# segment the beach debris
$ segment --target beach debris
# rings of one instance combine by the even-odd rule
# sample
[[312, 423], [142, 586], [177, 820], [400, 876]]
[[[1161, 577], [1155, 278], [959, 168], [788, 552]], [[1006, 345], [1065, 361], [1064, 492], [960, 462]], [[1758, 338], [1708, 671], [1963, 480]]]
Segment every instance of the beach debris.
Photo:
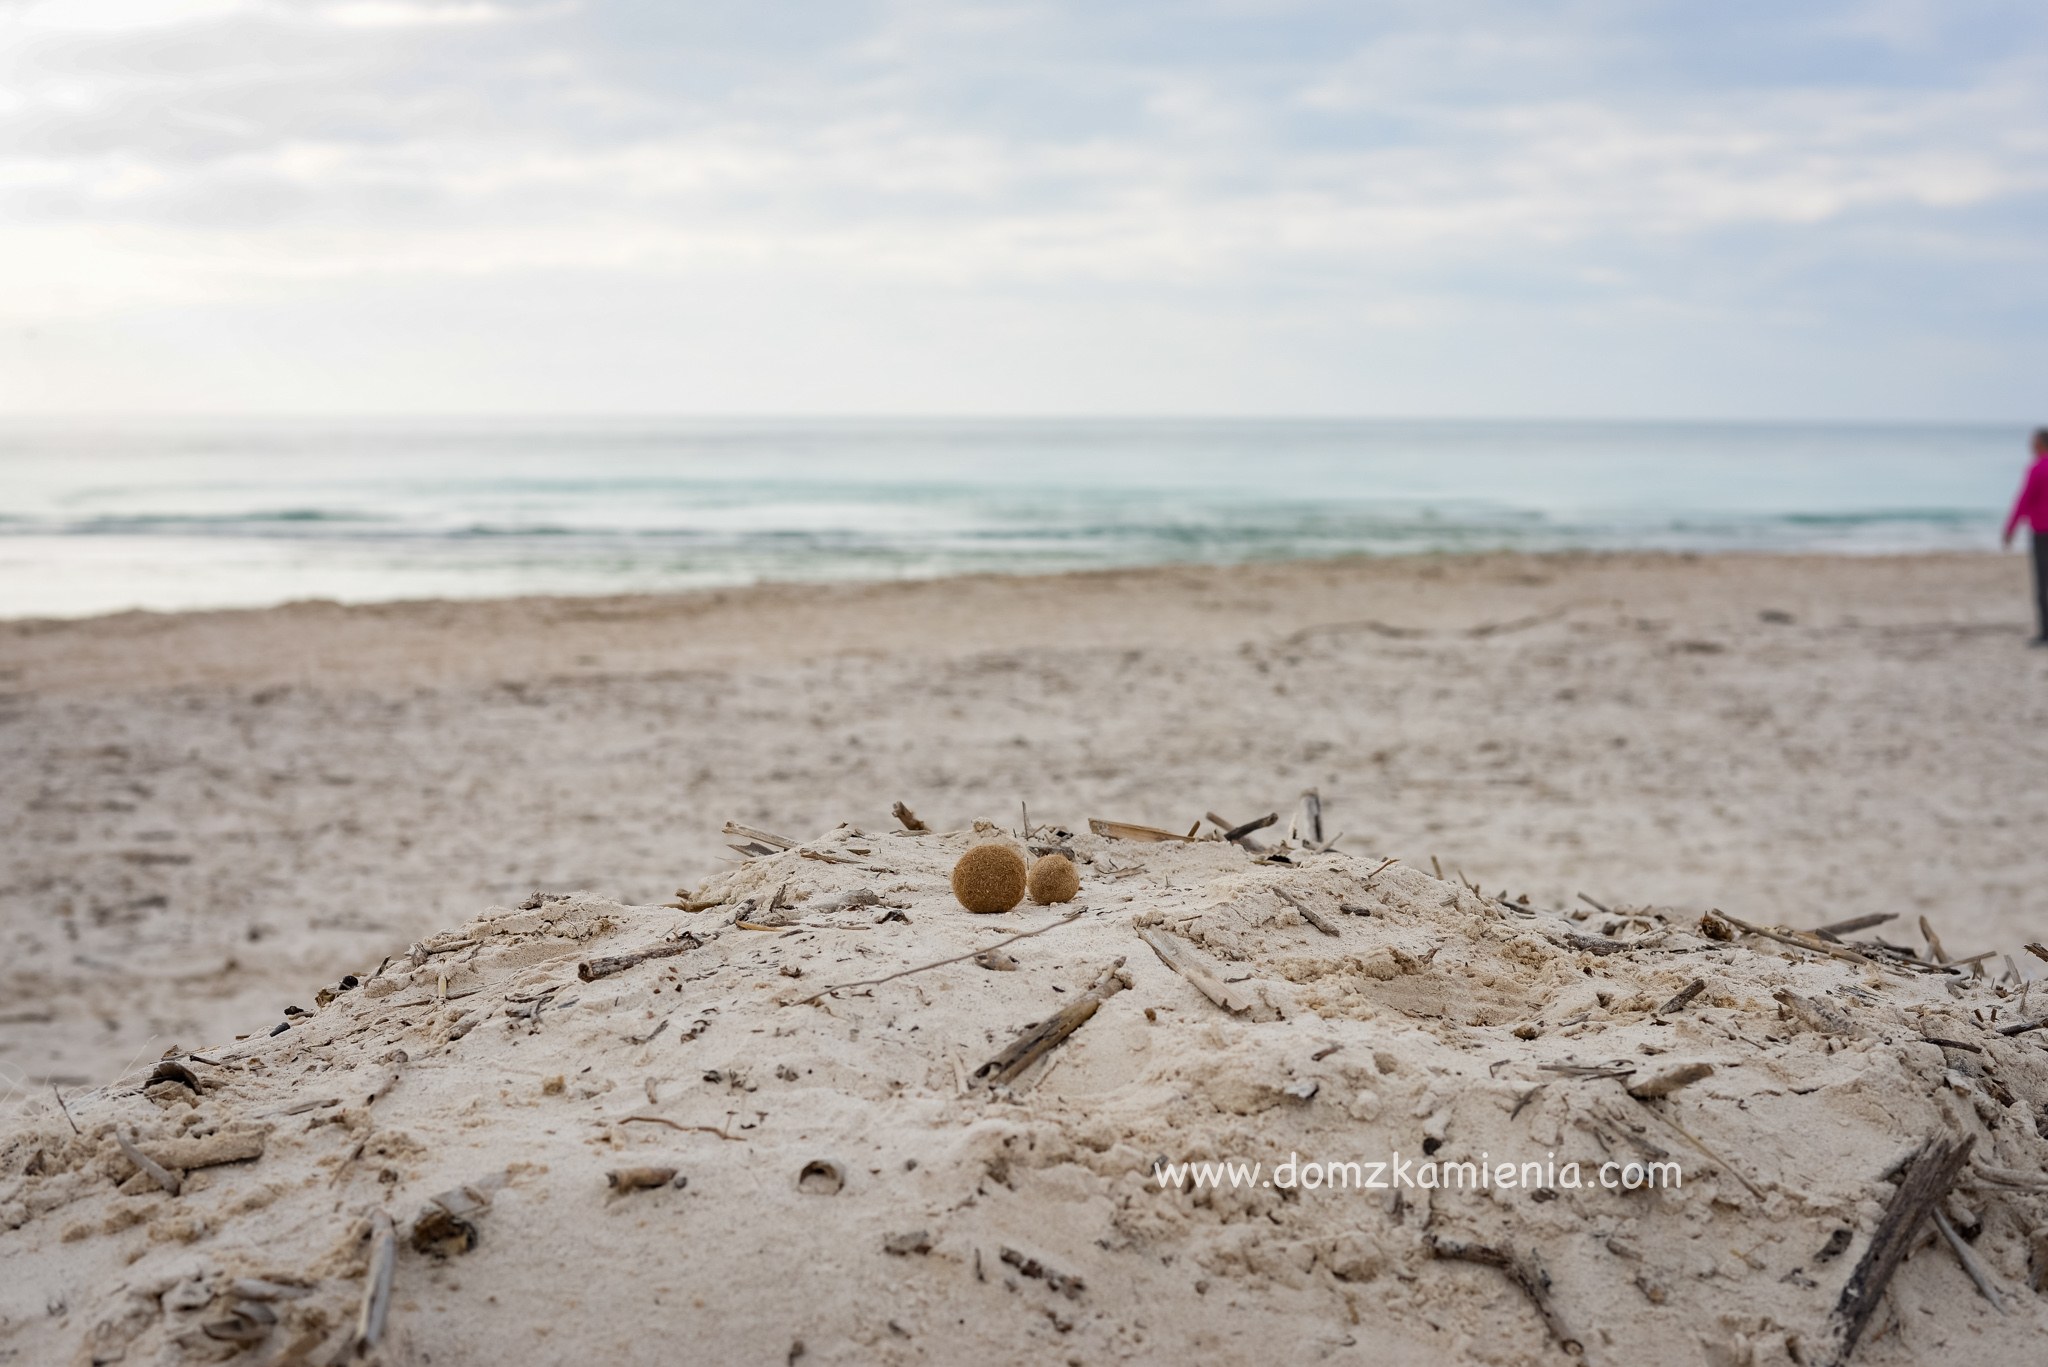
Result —
[[1105, 968], [1080, 998], [1057, 1011], [1050, 1017], [1027, 1028], [1001, 1052], [975, 1070], [973, 1076], [976, 1081], [990, 1087], [1010, 1085], [1023, 1075], [1032, 1065], [1064, 1041], [1096, 1014], [1102, 1004], [1131, 984], [1123, 968], [1124, 958], [1120, 956]]
[[1324, 935], [1335, 937], [1341, 934], [1338, 925], [1306, 902], [1282, 887], [1275, 886], [1273, 890], [1278, 897], [1296, 910], [1306, 922]]
[[900, 1257], [915, 1254], [921, 1255], [929, 1253], [934, 1245], [932, 1237], [927, 1230], [920, 1229], [888, 1236], [882, 1242], [886, 1254]]
[[143, 1086], [145, 1091], [160, 1084], [169, 1083], [185, 1087], [195, 1095], [201, 1094], [204, 1090], [197, 1076], [189, 1068], [174, 1060], [166, 1059], [157, 1063]]
[[1930, 1213], [1938, 1231], [1947, 1243], [1982, 1297], [1989, 1302], [2001, 1316], [2007, 1313], [2004, 1302], [1992, 1282], [1989, 1273], [1937, 1204]]
[[1072, 922], [1086, 913], [1087, 907], [1081, 906], [1060, 919], [1047, 925], [1014, 934], [981, 951], [972, 951], [926, 963], [871, 979], [858, 980], [834, 985], [790, 1004], [807, 1005], [838, 992], [856, 988], [878, 986], [900, 978], [975, 958], [978, 954], [1005, 947], [1020, 940], [1031, 938]]
[[1866, 1251], [1843, 1288], [1831, 1317], [1838, 1333], [1837, 1362], [1847, 1362], [1881, 1301], [1894, 1273], [1917, 1239], [1922, 1223], [1946, 1195], [1973, 1149], [1975, 1137], [1969, 1134], [1959, 1141], [1947, 1136], [1934, 1136], [1923, 1142], [1906, 1163], [1899, 1186], [1888, 1203]]
[[980, 914], [994, 914], [1010, 911], [1024, 898], [1027, 884], [1027, 870], [1022, 856], [1013, 848], [1004, 844], [988, 843], [975, 846], [966, 851], [955, 865], [951, 875], [951, 887], [956, 900], [968, 911]]
[[840, 1164], [830, 1159], [819, 1158], [809, 1161], [800, 1169], [796, 1183], [798, 1191], [815, 1195], [837, 1195], [845, 1186], [845, 1172]]
[[1080, 1277], [1056, 1271], [1041, 1261], [1005, 1245], [1000, 1249], [999, 1260], [1015, 1269], [1024, 1277], [1044, 1281], [1049, 1288], [1071, 1299], [1078, 1299], [1085, 1290], [1085, 1284]]
[[1042, 905], [1071, 902], [1079, 894], [1081, 886], [1079, 874], [1071, 859], [1060, 853], [1047, 853], [1031, 863], [1027, 876], [1027, 890], [1032, 902]]
[[749, 843], [743, 845], [735, 844], [732, 848], [756, 857], [799, 847], [802, 842], [759, 829], [727, 821], [721, 831], [728, 836], [736, 836]]
[[277, 1322], [277, 1314], [270, 1306], [258, 1301], [230, 1300], [225, 1318], [203, 1322], [199, 1331], [208, 1339], [247, 1346], [260, 1342], [268, 1336]]
[[1927, 945], [1931, 959], [1938, 964], [1944, 964], [1950, 961], [1939, 937], [1933, 929], [1926, 915], [1920, 915], [1918, 919], [1918, 926]]
[[1683, 1010], [1707, 989], [1705, 980], [1696, 978], [1659, 1007], [1654, 1014], [1660, 1016], [1668, 1016]]
[[1664, 1097], [1686, 1086], [1712, 1075], [1713, 1065], [1703, 1062], [1688, 1062], [1662, 1069], [1646, 1078], [1627, 1084], [1628, 1094], [1640, 1100], [1644, 1100]]
[[1192, 840], [1199, 823], [1185, 834], [1137, 824], [1090, 818], [1088, 822], [1090, 829], [1094, 834], [1107, 838], [1146, 843], [1185, 842]]
[[920, 833], [929, 831], [927, 824], [916, 816], [914, 811], [900, 800], [892, 803], [892, 814], [907, 831]]
[[182, 1179], [139, 1150], [125, 1135], [116, 1130], [113, 1137], [121, 1151], [141, 1173], [149, 1177], [161, 1190], [174, 1197], [181, 1193]]
[[1824, 1034], [1851, 1037], [1860, 1033], [1857, 1025], [1846, 1013], [1825, 998], [1807, 996], [1788, 989], [1778, 989], [1772, 996], [1793, 1017], [1809, 1028]]
[[975, 954], [973, 961], [976, 965], [986, 970], [1002, 972], [1017, 971], [1020, 966], [1019, 961], [1013, 956], [1001, 950], [990, 950]]
[[622, 955], [601, 957], [579, 962], [577, 971], [580, 980], [590, 982], [624, 971], [651, 960], [675, 956], [700, 947], [702, 942], [695, 936], [685, 933], [675, 940], [656, 944], [645, 949]]
[[479, 1237], [475, 1222], [490, 1207], [490, 1195], [487, 1189], [472, 1185], [464, 1185], [431, 1197], [414, 1222], [408, 1241], [416, 1252], [442, 1258], [471, 1251], [476, 1247]]
[[[742, 1136], [733, 1135], [721, 1128], [707, 1125], [682, 1123], [664, 1117], [649, 1115], [629, 1115], [620, 1119], [617, 1123], [650, 1123], [659, 1124], [680, 1132], [695, 1132], [708, 1133], [731, 1142], [745, 1142]], [[717, 1073], [707, 1073], [707, 1079], [717, 1079]]]
[[1819, 954], [1866, 966], [1875, 966], [1874, 961], [1865, 955], [1841, 945], [1828, 942], [1810, 934], [1781, 929], [1756, 926], [1717, 909], [1703, 914], [1699, 923], [1700, 933], [1710, 940], [1732, 941], [1737, 933], [1753, 935]]
[[358, 1354], [365, 1354], [376, 1347], [383, 1334], [388, 1313], [396, 1256], [396, 1232], [390, 1215], [380, 1208], [372, 1212], [369, 1218], [371, 1246], [367, 1277], [353, 1342]]
[[171, 1195], [177, 1195], [182, 1182], [182, 1174], [190, 1170], [261, 1158], [265, 1148], [266, 1130], [234, 1130], [203, 1136], [132, 1142], [117, 1131], [114, 1136], [122, 1152], [138, 1170]]
[[74, 1136], [81, 1133], [75, 1120], [71, 1115], [60, 1088], [54, 1081], [51, 1085], [52, 1093], [62, 1114], [70, 1127]]
[[1142, 927], [1136, 932], [1167, 967], [1185, 979], [1212, 1002], [1236, 1015], [1254, 1010], [1258, 1004], [1254, 997], [1235, 986], [1227, 983], [1204, 963], [1193, 947], [1173, 933], [1157, 927]]
[[1247, 823], [1234, 823], [1212, 812], [1207, 812], [1204, 817], [1222, 831], [1222, 838], [1232, 843], [1242, 844], [1254, 849], [1261, 847], [1248, 839], [1254, 833], [1276, 824], [1279, 818], [1278, 813], [1274, 812]]
[[1534, 1307], [1552, 1338], [1567, 1352], [1576, 1355], [1583, 1351], [1581, 1342], [1567, 1329], [1550, 1298], [1551, 1281], [1534, 1250], [1524, 1257], [1492, 1245], [1450, 1240], [1431, 1234], [1426, 1237], [1431, 1257], [1441, 1260], [1466, 1262], [1499, 1269], [1522, 1291]]
[[1828, 923], [1813, 929], [1810, 933], [1823, 939], [1837, 941], [1844, 935], [1875, 927], [1897, 919], [1897, 913], [1873, 913]]
[[634, 1191], [684, 1185], [687, 1179], [678, 1180], [678, 1170], [671, 1166], [636, 1166], [609, 1170], [606, 1174], [608, 1187], [618, 1194]]

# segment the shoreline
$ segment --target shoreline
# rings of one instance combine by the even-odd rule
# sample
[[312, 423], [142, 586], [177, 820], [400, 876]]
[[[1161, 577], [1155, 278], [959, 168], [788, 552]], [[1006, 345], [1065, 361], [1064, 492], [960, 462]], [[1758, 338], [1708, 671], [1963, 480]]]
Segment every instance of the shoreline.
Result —
[[[416, 644], [456, 619], [539, 622], [565, 640], [625, 649], [624, 669], [675, 667], [671, 654], [635, 649], [604, 627], [628, 622], [690, 624], [721, 651], [716, 664], [892, 647], [933, 654], [931, 640], [899, 631], [877, 646], [846, 641], [827, 631], [815, 650], [792, 649], [789, 634], [764, 639], [751, 629], [758, 613], [874, 610], [967, 594], [993, 610], [1064, 588], [1075, 606], [1105, 611], [1115, 595], [1150, 594], [1169, 604], [1176, 591], [1213, 592], [1235, 589], [1234, 579], [1267, 593], [1306, 587], [1319, 596], [1413, 580], [1423, 611], [1434, 606], [1430, 590], [1500, 571], [1512, 582], [1559, 572], [1670, 574], [1691, 565], [1781, 566], [1794, 573], [1824, 568], [1837, 577], [1855, 565], [1910, 591], [1913, 568], [2017, 564], [2024, 557], [2006, 551], [1840, 552], [1559, 550], [1543, 551], [1426, 552], [1411, 556], [1360, 555], [1226, 563], [1185, 562], [1040, 573], [985, 572], [904, 579], [780, 581], [659, 592], [392, 599], [361, 603], [315, 598], [264, 606], [169, 610], [136, 609], [79, 617], [0, 617], [0, 648], [8, 658], [0, 686], [122, 688], [130, 681], [102, 652], [190, 633], [163, 683], [167, 686], [258, 680], [269, 684], [314, 681], [304, 671], [283, 667], [257, 650], [237, 662], [229, 647], [237, 642], [260, 648], [265, 633], [302, 628], [348, 642], [345, 651], [319, 661], [324, 678], [350, 678], [367, 666], [361, 648], [387, 660], [392, 650], [369, 639], [382, 634]], [[1001, 647], [1002, 634], [962, 621], [941, 653]], [[1318, 625], [1285, 597], [1264, 606], [1291, 631]], [[1163, 644], [1171, 633], [1151, 631], [1149, 619], [1117, 628]], [[1195, 615], [1211, 622], [1232, 615], [1205, 601]], [[1021, 644], [1056, 641], [1061, 633], [1029, 630]], [[62, 661], [69, 650], [85, 658]]]

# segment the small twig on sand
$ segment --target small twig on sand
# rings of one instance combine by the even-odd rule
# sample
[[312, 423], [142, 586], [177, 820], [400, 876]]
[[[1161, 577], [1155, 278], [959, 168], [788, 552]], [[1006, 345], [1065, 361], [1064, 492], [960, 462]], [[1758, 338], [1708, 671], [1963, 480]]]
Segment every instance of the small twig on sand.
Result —
[[182, 1182], [179, 1176], [146, 1155], [125, 1136], [116, 1129], [114, 1137], [123, 1154], [143, 1173], [168, 1194], [176, 1198], [181, 1192]]
[[830, 986], [810, 996], [794, 1001], [790, 1005], [808, 1005], [837, 992], [860, 987], [878, 986], [905, 976], [971, 959], [990, 950], [999, 949], [1020, 940], [1041, 934], [1069, 923], [1086, 913], [1087, 908], [1082, 905], [1059, 920], [1032, 930], [1021, 932], [988, 946], [944, 959], [919, 965], [873, 979], [853, 981]]
[[1129, 975], [1123, 970], [1124, 958], [1119, 956], [1079, 999], [1062, 1008], [1049, 1018], [1028, 1028], [992, 1059], [974, 1071], [973, 1079], [989, 1087], [1012, 1084], [1035, 1063], [1070, 1036], [1091, 1018], [1103, 1003], [1129, 985]]
[[647, 1115], [631, 1115], [620, 1119], [618, 1123], [656, 1123], [681, 1132], [700, 1132], [712, 1134], [722, 1139], [732, 1142], [746, 1142], [743, 1137], [729, 1134], [722, 1128], [703, 1125], [692, 1125], [680, 1123], [663, 1117]]
[[1427, 1240], [1431, 1256], [1442, 1260], [1467, 1262], [1495, 1268], [1505, 1273], [1530, 1300], [1553, 1339], [1567, 1352], [1576, 1355], [1583, 1352], [1582, 1343], [1566, 1328], [1550, 1299], [1550, 1279], [1533, 1251], [1526, 1260], [1506, 1250], [1489, 1245], [1449, 1240], [1431, 1234]]
[[1313, 908], [1283, 888], [1275, 886], [1272, 890], [1284, 901], [1296, 909], [1309, 924], [1325, 935], [1335, 937], [1341, 934], [1339, 927], [1326, 916]]
[[1941, 941], [1925, 915], [1918, 917], [1918, 924], [1929, 949], [1930, 957], [1938, 964], [1947, 963], [1949, 960]]
[[[1717, 919], [1745, 934], [1750, 934], [1816, 953], [1869, 967], [1877, 967], [1877, 962], [1854, 950], [1797, 932], [1757, 926], [1722, 911], [1716, 910], [1707, 913], [1702, 919], [1703, 930]], [[1715, 938], [1709, 931], [1709, 938]]]
[[358, 1355], [366, 1354], [376, 1346], [382, 1335], [388, 1311], [396, 1254], [396, 1234], [391, 1217], [382, 1208], [371, 1212], [370, 1221], [372, 1245], [367, 1279], [358, 1319], [355, 1344]]
[[1832, 1316], [1839, 1328], [1838, 1364], [1847, 1361], [1881, 1301], [1892, 1276], [1916, 1240], [1922, 1222], [1946, 1194], [1974, 1147], [1974, 1136], [1966, 1136], [1959, 1142], [1939, 1135], [1924, 1142], [1908, 1162], [1898, 1189], [1890, 1200], [1866, 1250], [1843, 1289]]
[[1660, 1016], [1672, 1015], [1684, 1009], [1706, 989], [1705, 979], [1694, 979], [1688, 985], [1658, 1008], [1654, 1014]]
[[54, 1081], [51, 1085], [53, 1094], [60, 1109], [75, 1135], [81, 1134], [75, 1120], [71, 1116], [58, 1085]]
[[1932, 1209], [1931, 1214], [1937, 1228], [1982, 1296], [2002, 1315], [2007, 1313], [2002, 1299], [1991, 1282], [1987, 1270], [1954, 1228], [1938, 1205]]
[[800, 841], [733, 822], [727, 820], [722, 829], [722, 833], [731, 836], [738, 836], [753, 842], [764, 844], [783, 850], [792, 849], [799, 845]]
[[1604, 915], [1613, 915], [1612, 911], [1606, 906], [1590, 897], [1581, 891], [1575, 894], [1579, 899]]
[[1648, 1111], [1682, 1137], [1701, 1153], [1733, 1177], [1760, 1201], [1765, 1199], [1764, 1192], [1734, 1165], [1683, 1126], [1664, 1110], [1639, 1101], [1644, 1110]]
[[674, 956], [702, 946], [696, 936], [685, 934], [676, 941], [657, 944], [646, 949], [622, 955], [598, 958], [578, 963], [579, 980], [590, 982], [634, 967], [650, 960]]
[[1887, 923], [1897, 918], [1897, 913], [1875, 913], [1833, 922], [1814, 928], [1811, 933], [1824, 939], [1835, 940], [1841, 936]]
[[1279, 818], [1277, 811], [1266, 816], [1250, 822], [1234, 825], [1213, 812], [1207, 812], [1206, 817], [1210, 822], [1223, 830], [1224, 839], [1233, 843], [1239, 843], [1255, 832], [1276, 824]]
[[1155, 927], [1144, 927], [1136, 931], [1167, 967], [1185, 979], [1212, 1002], [1235, 1014], [1252, 1011], [1258, 1004], [1249, 994], [1224, 981], [1197, 959], [1187, 943], [1169, 932]]
[[892, 806], [892, 813], [905, 829], [912, 832], [925, 832], [930, 829], [903, 801], [895, 801]]

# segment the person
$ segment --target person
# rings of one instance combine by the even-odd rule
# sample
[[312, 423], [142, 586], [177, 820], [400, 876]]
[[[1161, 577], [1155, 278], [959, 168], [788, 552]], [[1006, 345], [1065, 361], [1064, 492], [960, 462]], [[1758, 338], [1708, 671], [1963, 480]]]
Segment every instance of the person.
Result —
[[2004, 529], [2002, 543], [2009, 548], [2018, 524], [2024, 520], [2029, 524], [2038, 630], [2031, 644], [2038, 647], [2048, 646], [2048, 429], [2038, 429], [2033, 436], [2034, 463], [2029, 470]]

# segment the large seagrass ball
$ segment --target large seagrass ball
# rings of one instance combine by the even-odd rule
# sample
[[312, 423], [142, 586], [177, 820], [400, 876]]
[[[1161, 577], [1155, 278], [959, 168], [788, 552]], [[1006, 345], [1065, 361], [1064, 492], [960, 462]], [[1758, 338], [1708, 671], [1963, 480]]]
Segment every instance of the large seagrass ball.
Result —
[[974, 913], [1001, 913], [1014, 908], [1026, 893], [1027, 873], [1023, 858], [1010, 846], [998, 844], [985, 844], [971, 848], [961, 856], [951, 875], [952, 891], [962, 906]]
[[1055, 853], [1042, 856], [1031, 865], [1027, 878], [1028, 893], [1033, 902], [1042, 905], [1071, 902], [1079, 893], [1081, 884], [1078, 872], [1073, 863], [1063, 855]]

